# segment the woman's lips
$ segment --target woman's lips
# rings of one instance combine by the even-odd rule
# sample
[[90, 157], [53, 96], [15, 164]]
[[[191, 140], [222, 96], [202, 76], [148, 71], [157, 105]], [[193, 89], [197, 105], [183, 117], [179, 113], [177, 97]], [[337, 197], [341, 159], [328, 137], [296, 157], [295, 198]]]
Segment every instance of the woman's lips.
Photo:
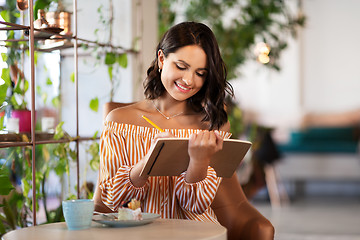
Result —
[[183, 85], [179, 83], [175, 82], [175, 86], [181, 91], [184, 92], [188, 92], [192, 89], [187, 87], [186, 87]]

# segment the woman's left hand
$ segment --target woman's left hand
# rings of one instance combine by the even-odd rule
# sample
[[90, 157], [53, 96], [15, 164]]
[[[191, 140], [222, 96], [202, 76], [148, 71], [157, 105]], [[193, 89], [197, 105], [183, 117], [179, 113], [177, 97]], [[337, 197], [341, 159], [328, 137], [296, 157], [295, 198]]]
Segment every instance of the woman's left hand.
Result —
[[218, 131], [209, 131], [205, 130], [195, 134], [192, 134], [189, 140], [188, 150], [190, 158], [190, 162], [187, 171], [186, 177], [186, 181], [190, 183], [200, 181], [206, 177], [207, 173], [207, 169], [209, 165], [211, 158], [215, 153], [222, 149], [223, 144], [223, 140]]

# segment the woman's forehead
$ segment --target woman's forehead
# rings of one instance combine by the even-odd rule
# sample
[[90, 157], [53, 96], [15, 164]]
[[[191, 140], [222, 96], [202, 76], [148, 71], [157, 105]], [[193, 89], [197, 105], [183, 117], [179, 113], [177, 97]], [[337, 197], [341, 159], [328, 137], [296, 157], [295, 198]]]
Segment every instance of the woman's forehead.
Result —
[[200, 68], [206, 68], [207, 64], [207, 56], [205, 52], [200, 46], [196, 45], [189, 45], [179, 48], [178, 50], [171, 54], [169, 54], [169, 58], [170, 57], [174, 60], [180, 61], [185, 63], [193, 67]]

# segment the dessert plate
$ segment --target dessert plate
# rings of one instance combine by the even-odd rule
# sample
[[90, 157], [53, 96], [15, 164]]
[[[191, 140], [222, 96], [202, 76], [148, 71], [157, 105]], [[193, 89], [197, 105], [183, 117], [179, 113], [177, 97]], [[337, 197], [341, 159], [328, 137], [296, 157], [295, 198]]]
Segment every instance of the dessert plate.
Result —
[[116, 218], [118, 214], [116, 213], [106, 213], [98, 215], [94, 215], [92, 219], [93, 221], [99, 223], [104, 224], [111, 227], [127, 227], [138, 226], [148, 224], [161, 217], [160, 216], [159, 214], [149, 213], [142, 213], [142, 220], [117, 220]]

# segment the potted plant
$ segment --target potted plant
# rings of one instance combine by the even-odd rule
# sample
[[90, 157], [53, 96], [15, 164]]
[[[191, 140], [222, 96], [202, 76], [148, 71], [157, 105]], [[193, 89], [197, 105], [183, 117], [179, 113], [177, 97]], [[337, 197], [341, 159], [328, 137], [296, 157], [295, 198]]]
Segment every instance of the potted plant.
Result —
[[17, 63], [12, 64], [14, 65], [10, 65], [10, 77], [13, 84], [12, 93], [10, 99], [10, 103], [12, 107], [11, 118], [19, 118], [19, 132], [31, 132], [31, 111], [28, 110], [25, 95], [29, 87], [29, 82], [25, 78], [24, 74], [18, 67]]
[[2, 70], [0, 82], [0, 130], [2, 130], [4, 121], [6, 107], [8, 104], [6, 101], [6, 97], [7, 91], [10, 85], [9, 70], [10, 69], [3, 68]]
[[[31, 112], [27, 108], [27, 104], [25, 96], [26, 93], [29, 88], [29, 84], [21, 68], [21, 64], [23, 61], [26, 42], [10, 41], [6, 43], [7, 49], [7, 53], [2, 55], [3, 61], [7, 63], [8, 69], [2, 71], [2, 79], [5, 83], [1, 87], [1, 93], [0, 102], [4, 102], [6, 100], [11, 108], [11, 118], [19, 118], [19, 132], [29, 132], [31, 128]], [[6, 0], [6, 6], [2, 12], [2, 16], [6, 22], [14, 23], [18, 23], [20, 16], [19, 11], [16, 7], [16, 2]], [[10, 30], [11, 31], [7, 31], [7, 39], [15, 39], [22, 38], [22, 32]], [[10, 87], [11, 91], [7, 91]]]

